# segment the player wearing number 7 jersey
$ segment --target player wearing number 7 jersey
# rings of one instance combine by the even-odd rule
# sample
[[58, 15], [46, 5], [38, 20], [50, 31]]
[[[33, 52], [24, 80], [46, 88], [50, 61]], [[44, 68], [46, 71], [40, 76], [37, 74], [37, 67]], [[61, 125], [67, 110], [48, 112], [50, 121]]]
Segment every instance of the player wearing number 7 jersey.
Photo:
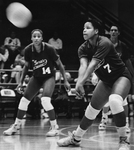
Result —
[[64, 79], [64, 84], [66, 88], [66, 89], [70, 90], [70, 85], [67, 80], [66, 77], [64, 68], [62, 63], [54, 48], [50, 45], [44, 42], [42, 42], [43, 38], [43, 33], [40, 29], [36, 29], [32, 31], [31, 36], [32, 43], [25, 48], [25, 55], [24, 53], [25, 60], [25, 64], [22, 73], [20, 81], [20, 83], [17, 88], [19, 88], [23, 83], [24, 78], [27, 73], [30, 66], [31, 66], [33, 70], [33, 74], [27, 86], [23, 96], [20, 101], [18, 108], [18, 111], [16, 119], [13, 125], [8, 129], [3, 132], [4, 135], [13, 135], [18, 133], [20, 129], [22, 121], [23, 118], [28, 108], [28, 106], [30, 102], [38, 92], [42, 87], [43, 89], [43, 93], [41, 99], [41, 103], [43, 107], [46, 111], [47, 112], [50, 119], [50, 123], [51, 127], [49, 133], [48, 131], [47, 136], [55, 136], [59, 134], [58, 129], [59, 128], [56, 120], [55, 115], [54, 109], [51, 103], [51, 97], [53, 93], [55, 86], [55, 63], [58, 66]]
[[126, 133], [126, 122], [125, 115], [122, 103], [125, 98], [129, 92], [131, 85], [131, 76], [125, 65], [118, 55], [111, 41], [106, 37], [99, 35], [100, 24], [95, 20], [89, 20], [84, 24], [83, 35], [85, 42], [78, 48], [78, 54], [80, 61], [79, 76], [75, 87], [77, 96], [81, 98], [84, 94], [84, 90], [83, 86], [86, 81], [91, 75], [94, 71], [100, 79], [95, 89], [92, 96], [91, 101], [87, 107], [83, 118], [76, 130], [68, 137], [59, 140], [57, 143], [60, 146], [65, 146], [74, 145], [78, 146], [80, 143], [82, 138], [88, 129], [92, 124], [94, 120], [99, 113], [102, 108], [109, 99], [109, 101], [111, 110], [118, 130], [119, 138], [119, 150], [128, 150], [128, 141]]

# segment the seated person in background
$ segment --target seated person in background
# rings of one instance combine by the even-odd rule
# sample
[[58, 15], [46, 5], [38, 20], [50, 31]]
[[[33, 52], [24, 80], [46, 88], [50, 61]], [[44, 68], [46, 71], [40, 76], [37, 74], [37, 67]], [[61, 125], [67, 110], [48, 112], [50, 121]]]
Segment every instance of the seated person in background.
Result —
[[[8, 51], [3, 44], [0, 48], [0, 69], [4, 69], [5, 62], [6, 62], [9, 56], [9, 52]], [[3, 72], [0, 72], [0, 81], [1, 83], [2, 75]]]
[[3, 44], [0, 48], [0, 69], [3, 69], [4, 67], [4, 65], [8, 58], [9, 54], [8, 50], [4, 47], [4, 46]]
[[[13, 31], [12, 31], [10, 36], [5, 38], [4, 45], [8, 50], [9, 52], [9, 56], [7, 61], [6, 61], [4, 69], [11, 69], [11, 65], [14, 64], [15, 59], [16, 57], [19, 53], [19, 49], [21, 48], [21, 44], [20, 40], [16, 37], [16, 33]], [[11, 72], [7, 71], [6, 74], [7, 74], [6, 79], [4, 82], [7, 82], [5, 83], [9, 82], [11, 74]]]
[[7, 48], [13, 51], [14, 51], [20, 47], [21, 45], [21, 44], [20, 40], [16, 37], [16, 33], [13, 31], [12, 30], [10, 37], [6, 37], [4, 43], [5, 46], [7, 46]]
[[24, 50], [22, 50], [19, 52], [21, 53], [16, 56], [14, 64], [12, 65], [12, 69], [17, 71], [12, 71], [11, 74], [11, 78], [9, 82], [10, 84], [13, 80], [14, 78], [15, 80], [16, 81], [14, 82], [19, 83], [21, 74], [21, 71], [25, 62], [24, 57]]
[[48, 43], [52, 45], [52, 47], [53, 45], [59, 55], [61, 54], [61, 49], [62, 51], [63, 45], [62, 40], [58, 37], [58, 33], [56, 32], [55, 31], [53, 37], [49, 39]]

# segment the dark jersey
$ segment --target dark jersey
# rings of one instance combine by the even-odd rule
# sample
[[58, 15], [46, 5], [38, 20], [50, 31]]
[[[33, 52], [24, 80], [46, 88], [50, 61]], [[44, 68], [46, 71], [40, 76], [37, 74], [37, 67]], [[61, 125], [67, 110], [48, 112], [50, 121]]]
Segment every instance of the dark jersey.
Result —
[[90, 63], [91, 59], [95, 59], [99, 60], [100, 63], [98, 65], [95, 69], [95, 72], [99, 78], [100, 79], [105, 82], [114, 82], [117, 78], [121, 76], [125, 69], [125, 65], [117, 53], [112, 43], [107, 37], [99, 36], [97, 40], [97, 45], [94, 47], [92, 47], [88, 41], [86, 41], [80, 46], [78, 50], [78, 54], [79, 58], [86, 57]]
[[115, 48], [119, 56], [120, 56], [124, 63], [126, 63], [126, 60], [130, 59], [130, 56], [128, 48], [126, 44], [119, 40], [118, 43], [118, 44]]
[[42, 77], [46, 78], [49, 77], [54, 76], [55, 72], [54, 70], [55, 66], [55, 62], [59, 57], [56, 52], [54, 48], [49, 44], [42, 42], [42, 46], [41, 51], [40, 53], [37, 53], [35, 49], [33, 44], [32, 43], [25, 48], [25, 52], [24, 56], [26, 61], [30, 63], [32, 66], [33, 72], [33, 76], [36, 77]]

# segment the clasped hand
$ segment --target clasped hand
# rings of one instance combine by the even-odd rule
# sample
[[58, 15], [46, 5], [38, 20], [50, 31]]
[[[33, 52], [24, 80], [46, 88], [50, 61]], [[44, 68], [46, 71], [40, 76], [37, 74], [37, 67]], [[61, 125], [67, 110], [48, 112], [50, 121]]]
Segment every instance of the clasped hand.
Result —
[[76, 98], [78, 99], [82, 99], [84, 97], [85, 93], [85, 91], [83, 85], [80, 83], [78, 81], [75, 88], [76, 92]]

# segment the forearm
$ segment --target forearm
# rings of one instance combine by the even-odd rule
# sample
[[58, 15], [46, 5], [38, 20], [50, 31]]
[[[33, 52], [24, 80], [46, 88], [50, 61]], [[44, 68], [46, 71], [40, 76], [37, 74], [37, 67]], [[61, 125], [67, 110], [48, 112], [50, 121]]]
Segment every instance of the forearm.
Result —
[[88, 80], [86, 79], [90, 79], [89, 78], [92, 74], [94, 70], [94, 68], [88, 67], [81, 81], [82, 85], [83, 84]]
[[65, 83], [67, 80], [64, 67], [62, 66], [64, 65], [59, 65], [59, 68], [61, 73], [64, 80]]
[[5, 60], [7, 59], [3, 56], [5, 55], [0, 54], [0, 57], [3, 62], [7, 61]]
[[81, 65], [78, 72], [78, 78], [77, 82], [81, 82], [82, 81], [87, 68], [85, 65], [85, 67]]
[[20, 80], [20, 81], [22, 84], [27, 73], [29, 68], [26, 66], [24, 66], [22, 72]]

